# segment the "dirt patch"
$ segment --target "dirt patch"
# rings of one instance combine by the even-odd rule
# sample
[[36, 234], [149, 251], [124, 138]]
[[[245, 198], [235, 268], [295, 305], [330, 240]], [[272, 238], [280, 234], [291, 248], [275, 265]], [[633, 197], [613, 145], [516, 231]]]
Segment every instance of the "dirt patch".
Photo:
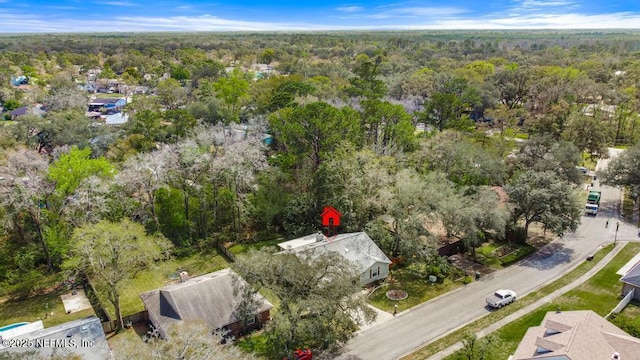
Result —
[[478, 273], [485, 275], [493, 272], [497, 270], [490, 267], [480, 264], [469, 259], [463, 255], [458, 254], [448, 257], [449, 261], [457, 268], [472, 276]]
[[553, 241], [557, 236], [547, 231], [546, 233], [541, 225], [537, 224], [533, 224], [529, 226], [529, 231], [527, 243], [537, 249], [541, 248]]

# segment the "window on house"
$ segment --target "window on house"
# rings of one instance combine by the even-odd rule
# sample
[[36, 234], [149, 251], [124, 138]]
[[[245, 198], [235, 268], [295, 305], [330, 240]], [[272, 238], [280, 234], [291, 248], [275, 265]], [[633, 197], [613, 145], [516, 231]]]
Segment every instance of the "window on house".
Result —
[[254, 317], [250, 318], [246, 321], [246, 325], [251, 325], [256, 323], [256, 316], [252, 316]]
[[377, 270], [375, 269], [371, 271], [372, 273], [372, 277], [374, 277], [378, 276], [379, 272], [379, 267]]

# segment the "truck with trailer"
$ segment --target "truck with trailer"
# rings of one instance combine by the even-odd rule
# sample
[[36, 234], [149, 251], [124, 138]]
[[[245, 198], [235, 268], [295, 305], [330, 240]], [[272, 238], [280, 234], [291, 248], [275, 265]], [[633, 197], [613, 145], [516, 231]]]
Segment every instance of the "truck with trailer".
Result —
[[587, 202], [585, 206], [585, 212], [586, 214], [597, 215], [599, 208], [601, 196], [602, 191], [598, 190], [590, 190], [587, 198]]

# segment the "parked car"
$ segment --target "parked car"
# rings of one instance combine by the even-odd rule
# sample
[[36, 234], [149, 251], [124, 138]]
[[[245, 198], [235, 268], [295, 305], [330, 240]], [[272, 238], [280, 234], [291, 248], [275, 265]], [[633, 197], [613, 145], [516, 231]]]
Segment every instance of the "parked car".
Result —
[[491, 307], [496, 308], [500, 308], [515, 301], [516, 299], [516, 294], [514, 291], [501, 289], [496, 291], [495, 293], [490, 296], [486, 298], [486, 303]]

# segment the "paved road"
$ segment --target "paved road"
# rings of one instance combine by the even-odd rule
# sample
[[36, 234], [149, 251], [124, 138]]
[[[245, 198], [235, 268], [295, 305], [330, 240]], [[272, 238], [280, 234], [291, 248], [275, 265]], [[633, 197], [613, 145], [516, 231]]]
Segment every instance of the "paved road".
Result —
[[[443, 335], [483, 316], [491, 311], [484, 306], [484, 298], [498, 288], [507, 288], [515, 291], [520, 295], [526, 294], [561, 276], [579, 264], [602, 245], [617, 240], [631, 241], [639, 239], [636, 228], [621, 222], [616, 234], [616, 225], [621, 192], [615, 188], [600, 186], [596, 180], [594, 188], [603, 190], [601, 209], [597, 217], [583, 216], [581, 225], [575, 233], [570, 233], [550, 244], [523, 262], [492, 274], [478, 281], [401, 313], [396, 317], [360, 332], [347, 346], [348, 353], [356, 356], [363, 360], [388, 360], [397, 359], [419, 348]], [[609, 218], [609, 227], [604, 226]]]

